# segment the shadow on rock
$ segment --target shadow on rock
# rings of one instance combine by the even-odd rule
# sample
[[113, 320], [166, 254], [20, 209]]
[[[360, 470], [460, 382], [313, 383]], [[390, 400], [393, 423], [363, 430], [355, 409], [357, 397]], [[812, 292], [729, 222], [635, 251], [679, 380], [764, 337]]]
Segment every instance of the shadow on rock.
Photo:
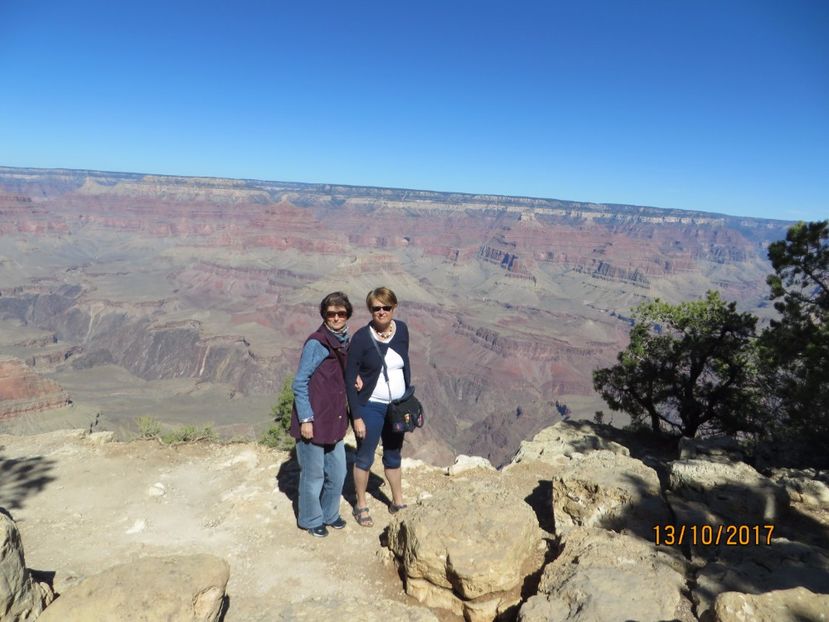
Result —
[[775, 536], [785, 537], [790, 540], [802, 541], [811, 545], [820, 547], [829, 551], [829, 527], [805, 513], [800, 511], [796, 507], [791, 507], [784, 516], [783, 520], [775, 531]]
[[555, 522], [553, 506], [553, 494], [552, 481], [548, 480], [539, 480], [537, 485], [528, 496], [524, 499], [536, 514], [539, 526], [548, 533], [555, 533]]
[[[53, 460], [39, 456], [20, 458], [6, 458], [0, 452], [0, 506], [12, 510], [22, 508], [27, 498], [44, 490], [47, 485], [56, 479], [51, 473], [55, 465]], [[4, 447], [0, 447], [1, 452]]]
[[720, 482], [705, 488], [687, 485], [665, 491], [671, 512], [670, 518], [661, 518], [653, 497], [644, 485], [628, 475], [630, 482], [639, 492], [639, 499], [624, 506], [621, 512], [604, 516], [596, 525], [616, 532], [627, 531], [658, 545], [656, 549], [677, 549], [695, 566], [689, 587], [699, 620], [712, 621], [714, 602], [719, 594], [730, 591], [754, 594], [804, 587], [818, 594], [829, 593], [829, 528], [786, 504], [786, 495], [770, 483], [767, 487], [735, 481]]

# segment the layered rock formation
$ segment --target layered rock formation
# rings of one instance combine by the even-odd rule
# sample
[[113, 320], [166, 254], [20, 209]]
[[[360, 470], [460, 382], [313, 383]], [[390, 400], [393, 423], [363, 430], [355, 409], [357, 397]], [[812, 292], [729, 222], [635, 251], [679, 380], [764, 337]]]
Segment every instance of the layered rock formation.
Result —
[[[466, 620], [510, 619], [517, 611], [494, 607], [493, 602], [503, 603], [501, 585], [465, 601], [461, 586], [448, 580], [453, 554], [440, 543], [438, 553], [429, 555], [430, 546], [443, 541], [440, 530], [448, 530], [468, 557], [481, 556], [481, 564], [491, 571], [503, 571], [501, 559], [510, 559], [510, 568], [524, 568], [518, 621], [668, 620], [693, 621], [735, 620], [772, 619], [772, 611], [786, 620], [821, 619], [797, 616], [820, 610], [829, 591], [829, 551], [827, 547], [829, 504], [819, 502], [820, 523], [791, 505], [778, 474], [772, 481], [746, 464], [705, 454], [705, 447], [700, 447], [691, 472], [705, 473], [705, 477], [691, 481], [687, 459], [664, 453], [666, 448], [604, 426], [563, 422], [546, 429], [523, 445], [512, 464], [497, 474], [481, 465], [459, 468], [464, 480], [445, 486], [457, 508], [444, 497], [428, 496], [411, 512], [395, 518], [389, 529], [391, 546], [408, 590], [428, 605], [462, 612]], [[475, 501], [476, 487], [486, 482], [494, 491], [504, 486], [532, 507], [547, 536], [515, 536], [548, 546], [542, 573], [533, 573], [527, 551], [517, 560], [512, 552], [515, 525], [504, 533], [488, 519], [505, 527], [523, 519], [516, 503], [504, 500], [488, 511]], [[427, 590], [423, 588], [423, 559], [435, 559]], [[789, 488], [808, 489], [807, 481], [790, 472]], [[811, 486], [810, 502], [821, 497], [822, 486]], [[476, 610], [468, 602], [489, 604]]]
[[[116, 367], [162, 392], [157, 401], [175, 405], [182, 393], [211, 393], [210, 408], [194, 407], [167, 415], [174, 421], [192, 419], [207, 411], [220, 432], [229, 436], [247, 428], [249, 437], [267, 424], [268, 407], [251, 412], [239, 407], [241, 397], [256, 405], [273, 395], [296, 366], [300, 344], [319, 322], [315, 307], [325, 293], [342, 288], [355, 301], [354, 329], [369, 319], [361, 303], [366, 291], [381, 284], [393, 287], [402, 302], [398, 314], [411, 325], [413, 377], [434, 425], [412, 440], [419, 455], [447, 464], [458, 453], [480, 454], [499, 466], [508, 462], [520, 443], [559, 418], [555, 404], [565, 404], [577, 418], [589, 418], [602, 404], [592, 389], [591, 371], [610, 363], [626, 342], [631, 307], [644, 299], [688, 300], [714, 288], [745, 307], [766, 314], [766, 243], [784, 238], [786, 223], [644, 207], [526, 198], [281, 182], [173, 177], [81, 171], [0, 168], [0, 338], [25, 329], [32, 338], [12, 339], [14, 356], [32, 363], [61, 386], [71, 386], [76, 402], [128, 429], [139, 406], [111, 400], [113, 380], [96, 392], [88, 377], [124, 379]], [[47, 345], [37, 341], [50, 335], [56, 340]]]
[[0, 358], [0, 420], [13, 417], [25, 413], [42, 411], [65, 406], [71, 403], [69, 396], [57, 383], [41, 376], [22, 361], [12, 358]]

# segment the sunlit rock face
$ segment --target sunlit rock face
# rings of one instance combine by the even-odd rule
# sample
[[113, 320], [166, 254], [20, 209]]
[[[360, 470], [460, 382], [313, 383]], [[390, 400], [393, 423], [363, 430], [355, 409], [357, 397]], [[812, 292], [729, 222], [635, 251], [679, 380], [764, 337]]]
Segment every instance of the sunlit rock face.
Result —
[[[397, 316], [410, 325], [413, 378], [430, 420], [426, 428], [410, 436], [409, 452], [447, 465], [457, 453], [481, 455], [496, 465], [507, 463], [521, 442], [561, 417], [588, 418], [604, 406], [592, 390], [591, 371], [611, 363], [628, 338], [631, 307], [654, 296], [673, 302], [700, 297], [710, 288], [762, 315], [768, 315], [765, 247], [785, 235], [786, 223], [653, 208], [540, 199], [360, 187], [71, 171], [0, 168], [0, 345], [66, 390], [77, 409], [61, 415], [61, 424], [87, 425], [89, 413], [101, 413], [107, 426], [127, 432], [135, 418], [161, 403], [169, 420], [193, 423], [210, 422], [225, 435], [253, 437], [267, 425], [271, 403], [284, 378], [295, 370], [302, 340], [320, 324], [316, 306], [327, 292], [343, 289], [355, 303], [352, 331], [369, 320], [363, 301], [367, 291], [382, 284], [393, 288], [401, 301]], [[54, 428], [54, 417], [43, 413], [9, 425], [33, 430]]]

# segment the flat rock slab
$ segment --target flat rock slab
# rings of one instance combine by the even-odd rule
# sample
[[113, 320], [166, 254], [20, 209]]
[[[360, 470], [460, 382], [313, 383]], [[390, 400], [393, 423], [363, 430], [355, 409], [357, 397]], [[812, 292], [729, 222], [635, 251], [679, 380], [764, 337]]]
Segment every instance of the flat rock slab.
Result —
[[553, 500], [556, 533], [564, 534], [576, 526], [598, 526], [614, 530], [629, 529], [646, 538], [652, 534], [653, 525], [665, 523], [668, 519], [667, 507], [661, 495], [660, 483], [656, 471], [639, 461], [621, 453], [599, 450], [590, 453], [580, 459], [571, 461], [552, 478]]
[[523, 441], [513, 460], [514, 463], [533, 460], [557, 464], [565, 462], [570, 458], [578, 458], [589, 452], [601, 450], [627, 456], [631, 455], [628, 448], [614, 441], [607, 439], [600, 435], [598, 427], [584, 421], [565, 422], [561, 421], [540, 431], [530, 441]]
[[785, 488], [790, 500], [790, 510], [788, 518], [791, 526], [788, 532], [780, 531], [781, 535], [794, 539], [806, 541], [829, 550], [829, 474], [811, 469], [776, 469], [770, 476], [772, 480]]
[[714, 602], [719, 595], [726, 592], [736, 592], [756, 594], [802, 587], [818, 593], [829, 593], [829, 551], [802, 543], [779, 538], [772, 540], [770, 544], [722, 547], [718, 551], [718, 559], [705, 565], [698, 571], [696, 585], [692, 594], [698, 614], [702, 620], [714, 607]]
[[723, 463], [697, 459], [684, 459], [671, 462], [668, 469], [670, 490], [684, 499], [705, 504], [713, 512], [728, 522], [742, 524], [758, 524], [774, 522], [788, 508], [788, 496], [784, 488], [758, 472], [747, 464], [740, 462]]
[[610, 620], [634, 620], [641, 622], [672, 620], [691, 622], [696, 620], [691, 611], [691, 604], [683, 595], [686, 583], [684, 562], [674, 551], [659, 548], [638, 537], [610, 532], [601, 529], [579, 527], [570, 531], [562, 540], [563, 549], [560, 556], [546, 566], [542, 575], [537, 595], [532, 597], [521, 607], [518, 618], [519, 622], [546, 622], [565, 619], [569, 622], [590, 622]]
[[774, 591], [759, 595], [752, 595], [734, 592], [728, 592], [717, 596], [714, 608], [714, 622], [796, 622], [829, 620], [829, 594], [816, 594], [805, 588], [800, 587], [795, 589]]
[[119, 565], [85, 579], [61, 595], [39, 618], [40, 622], [87, 622], [91, 620], [117, 620], [121, 622], [148, 622], [156, 620], [175, 620], [179, 622], [217, 622], [222, 612], [224, 596], [229, 576], [229, 565], [223, 560], [210, 555], [151, 557]]

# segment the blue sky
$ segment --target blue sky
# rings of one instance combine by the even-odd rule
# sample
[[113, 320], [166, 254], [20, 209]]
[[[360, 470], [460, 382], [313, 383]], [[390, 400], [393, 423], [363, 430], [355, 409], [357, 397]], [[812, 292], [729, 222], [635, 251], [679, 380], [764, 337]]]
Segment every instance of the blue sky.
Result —
[[829, 2], [822, 0], [502, 2], [454, 0], [406, 2], [140, 1], [0, 0], [0, 165], [68, 168], [399, 187], [634, 204], [790, 220], [829, 219]]

